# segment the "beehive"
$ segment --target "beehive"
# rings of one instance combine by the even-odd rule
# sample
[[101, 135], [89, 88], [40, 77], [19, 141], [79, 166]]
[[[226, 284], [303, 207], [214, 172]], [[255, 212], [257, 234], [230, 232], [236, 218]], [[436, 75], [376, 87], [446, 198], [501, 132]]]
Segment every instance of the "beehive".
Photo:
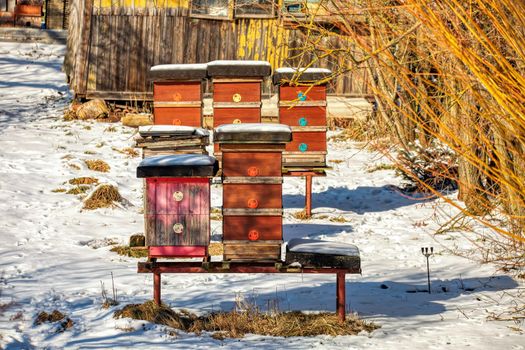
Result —
[[150, 258], [167, 257], [207, 257], [207, 250], [210, 239], [210, 178], [216, 174], [218, 168], [216, 159], [206, 155], [185, 155], [158, 156], [145, 158], [139, 165], [137, 169], [137, 177], [146, 179], [144, 202], [146, 243]]
[[203, 83], [206, 76], [206, 64], [170, 64], [166, 65], [157, 65], [150, 68], [149, 77], [153, 82], [154, 115], [154, 124], [159, 125], [181, 125], [197, 127], [202, 127], [203, 93]]
[[275, 261], [280, 260], [281, 248], [283, 236], [282, 229], [282, 153], [285, 148], [285, 144], [291, 140], [291, 131], [288, 126], [277, 124], [226, 124], [215, 129], [214, 142], [219, 143], [222, 154], [223, 200], [223, 230], [224, 260], [237, 261]]
[[[262, 100], [261, 96], [263, 79], [271, 74], [271, 67], [268, 61], [217, 60], [208, 63], [207, 73], [212, 80], [213, 92], [213, 127], [225, 124], [260, 123], [261, 119], [261, 110]], [[220, 158], [220, 153], [217, 144], [214, 149], [216, 157]]]
[[330, 70], [318, 68], [299, 69], [287, 68], [278, 68], [273, 77], [273, 83], [279, 86], [279, 122], [290, 126], [293, 132], [292, 141], [286, 147], [283, 157], [283, 166], [288, 167], [325, 167], [327, 150], [326, 137], [327, 124], [326, 113], [326, 82], [322, 81], [331, 75]]
[[207, 154], [206, 147], [209, 143], [209, 132], [204, 129], [186, 126], [158, 125], [150, 126], [139, 126], [139, 133], [135, 138], [135, 146], [142, 149], [142, 154], [143, 158], [160, 155], [185, 154]]

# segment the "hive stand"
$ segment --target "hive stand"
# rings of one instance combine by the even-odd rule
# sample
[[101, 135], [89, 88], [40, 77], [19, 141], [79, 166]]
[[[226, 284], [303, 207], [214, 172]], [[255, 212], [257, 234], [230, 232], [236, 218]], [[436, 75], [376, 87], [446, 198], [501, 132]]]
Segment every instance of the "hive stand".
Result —
[[139, 165], [137, 169], [137, 177], [146, 179], [145, 200], [145, 222], [146, 244], [148, 248], [148, 255], [149, 259], [183, 257], [201, 257], [208, 261], [208, 247], [210, 240], [210, 179], [218, 172], [218, 165], [215, 158], [205, 155], [171, 155], [145, 158]]
[[223, 231], [224, 261], [276, 261], [280, 260], [283, 237], [282, 228], [282, 175], [281, 171], [282, 155], [285, 145], [291, 138], [291, 131], [288, 126], [276, 124], [247, 123], [249, 124], [226, 124], [215, 129], [214, 136], [214, 143], [219, 144], [222, 155], [223, 201]]
[[151, 67], [149, 74], [149, 79], [153, 81], [154, 117], [154, 124], [159, 125], [183, 125], [195, 127], [202, 127], [203, 123], [203, 83], [206, 78], [207, 70], [207, 64], [168, 64], [166, 65], [158, 65]]
[[[263, 61], [237, 60], [218, 60], [207, 63], [207, 74], [211, 78], [213, 91], [213, 128], [226, 124], [257, 123], [261, 123], [262, 89], [262, 85], [263, 79], [271, 74], [271, 66], [269, 62]], [[217, 144], [214, 147], [215, 156], [221, 161], [221, 154]]]
[[279, 123], [288, 125], [293, 129], [292, 141], [286, 147], [283, 157], [283, 176], [297, 176], [306, 178], [305, 203], [306, 216], [311, 217], [311, 208], [312, 178], [316, 176], [325, 176], [327, 147], [326, 136], [327, 127], [326, 108], [326, 84], [322, 81], [331, 75], [331, 71], [327, 69], [315, 68], [302, 69], [286, 68], [278, 68], [273, 75], [273, 83], [278, 86], [279, 105]]

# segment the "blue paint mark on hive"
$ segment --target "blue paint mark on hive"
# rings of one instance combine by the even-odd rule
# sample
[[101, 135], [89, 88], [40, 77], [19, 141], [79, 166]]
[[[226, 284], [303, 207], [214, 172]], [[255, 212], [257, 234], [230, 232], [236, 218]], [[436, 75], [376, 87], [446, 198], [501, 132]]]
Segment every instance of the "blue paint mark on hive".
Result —
[[306, 118], [303, 117], [299, 119], [299, 125], [302, 126], [307, 126], [308, 124], [308, 122]]
[[302, 142], [299, 146], [299, 150], [302, 152], [306, 152], [308, 148], [307, 144], [303, 143]]

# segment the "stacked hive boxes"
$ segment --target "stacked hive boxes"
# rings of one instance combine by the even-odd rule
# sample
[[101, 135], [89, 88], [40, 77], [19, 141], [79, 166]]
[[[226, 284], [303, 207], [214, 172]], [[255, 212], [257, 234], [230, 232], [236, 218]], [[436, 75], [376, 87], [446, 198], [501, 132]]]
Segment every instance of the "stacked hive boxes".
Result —
[[216, 175], [218, 168], [217, 161], [212, 157], [205, 155], [174, 155], [170, 156], [160, 156], [144, 158], [137, 169], [137, 177], [146, 178], [145, 201], [145, 221], [146, 243], [148, 247], [150, 258], [167, 257], [207, 257], [207, 251], [210, 239], [210, 178]]
[[154, 125], [152, 126], [143, 126], [139, 127], [139, 134], [135, 139], [135, 146], [142, 149], [142, 158], [159, 155], [182, 154], [208, 154], [205, 147], [209, 144], [209, 132], [203, 129], [186, 126]]
[[[318, 68], [299, 70], [291, 68], [278, 68], [273, 77], [273, 83], [279, 86], [279, 122], [291, 126], [293, 133], [293, 141], [288, 144], [283, 155], [283, 166], [290, 168], [297, 167], [326, 167], [326, 137], [327, 122], [326, 117], [326, 85], [323, 81], [331, 74], [330, 70]], [[306, 86], [309, 84], [318, 84], [311, 86]]]
[[[264, 61], [225, 61], [213, 61], [208, 64], [208, 76], [212, 79], [213, 93], [213, 113], [214, 127], [225, 124], [258, 123], [261, 121], [261, 100], [262, 84], [263, 78], [271, 75], [271, 67], [269, 63]], [[219, 149], [215, 145], [215, 154], [220, 157]]]
[[159, 125], [181, 125], [197, 127], [201, 127], [202, 123], [203, 95], [202, 97], [203, 83], [206, 78], [206, 64], [170, 64], [153, 66], [150, 70], [150, 78], [153, 82], [154, 110], [154, 124]]
[[220, 150], [223, 156], [222, 161], [223, 191], [223, 230], [224, 260], [237, 261], [275, 261], [280, 260], [281, 247], [283, 237], [282, 232], [282, 154], [286, 143], [291, 140], [291, 131], [288, 126], [277, 124], [228, 124], [216, 128], [214, 135], [214, 141], [220, 144]]

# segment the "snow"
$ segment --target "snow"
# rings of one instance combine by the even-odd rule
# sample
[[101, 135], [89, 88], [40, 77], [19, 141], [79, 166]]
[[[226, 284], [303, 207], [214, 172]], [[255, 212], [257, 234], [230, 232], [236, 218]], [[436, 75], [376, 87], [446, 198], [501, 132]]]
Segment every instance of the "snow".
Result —
[[207, 63], [208, 67], [221, 66], [255, 66], [268, 67], [272, 68], [270, 63], [266, 61], [252, 60], [217, 60]]
[[215, 129], [215, 133], [291, 133], [291, 129], [288, 125], [280, 124], [258, 123], [244, 123], [240, 124], [225, 124], [221, 125]]
[[169, 135], [194, 135], [209, 136], [209, 132], [204, 129], [187, 126], [158, 125], [153, 125], [149, 126], [139, 126], [139, 134], [144, 137], [150, 136]]
[[151, 72], [164, 71], [168, 71], [189, 70], [206, 70], [207, 68], [207, 64], [205, 63], [199, 63], [197, 64], [170, 64], [156, 65], [151, 67], [150, 70]]
[[143, 159], [139, 165], [141, 167], [182, 167], [209, 166], [215, 164], [216, 160], [215, 158], [210, 156], [199, 154], [179, 154], [177, 155], [168, 155], [149, 157]]
[[275, 70], [276, 75], [277, 74], [294, 74], [298, 72], [303, 73], [310, 73], [321, 74], [319, 73], [327, 74], [331, 74], [331, 70], [324, 68], [307, 68], [305, 69], [303, 68], [282, 67]]
[[[229, 349], [445, 349], [524, 349], [523, 321], [490, 321], [490, 315], [499, 315], [523, 304], [523, 282], [489, 264], [482, 265], [459, 256], [468, 253], [482, 228], [474, 225], [471, 232], [453, 232], [438, 236], [430, 234], [438, 227], [435, 219], [444, 213], [453, 215], [457, 211], [440, 200], [414, 200], [399, 193], [394, 188], [402, 181], [390, 170], [366, 171], [374, 166], [386, 163], [385, 159], [353, 142], [329, 142], [328, 161], [333, 168], [325, 178], [315, 178], [313, 182], [313, 218], [305, 222], [292, 216], [304, 206], [304, 178], [285, 178], [283, 191], [285, 240], [300, 238], [355, 244], [360, 250], [363, 275], [347, 275], [347, 309], [382, 326], [372, 333], [341, 337], [275, 338], [251, 335], [241, 339], [216, 340], [206, 333], [199, 335], [183, 333], [141, 321], [112, 318], [115, 309], [129, 303], [141, 303], [152, 298], [152, 275], [136, 273], [137, 259], [119, 256], [109, 250], [113, 243], [125, 244], [132, 233], [143, 232], [143, 180], [134, 177], [140, 160], [114, 150], [132, 146], [134, 130], [115, 123], [116, 132], [106, 131], [109, 125], [91, 121], [65, 122], [60, 118], [70, 99], [61, 66], [65, 47], [52, 45], [0, 43], [0, 213], [0, 230], [2, 241], [0, 248], [0, 349], [82, 349], [93, 348], [204, 349], [218, 347]], [[284, 310], [300, 310], [314, 312], [335, 310], [335, 277], [330, 275], [270, 274], [163, 274], [162, 301], [177, 309], [184, 308], [200, 314], [233, 307], [237, 295], [241, 294], [263, 308], [273, 299]], [[130, 205], [91, 211], [83, 210], [80, 196], [52, 191], [58, 188], [69, 188], [68, 180], [79, 176], [93, 176], [104, 182], [113, 182]], [[71, 329], [56, 333], [57, 324], [33, 325], [38, 312], [59, 309], [75, 322]], [[111, 272], [114, 277], [120, 306], [102, 309], [101, 281], [111, 295]], [[70, 164], [83, 164], [84, 159], [104, 159], [111, 167], [110, 173], [97, 173], [84, 167], [72, 168]], [[430, 259], [432, 294], [426, 293], [426, 261], [419, 250], [432, 245], [435, 253]], [[212, 206], [219, 208], [222, 202], [220, 186], [212, 185]], [[212, 221], [212, 240], [220, 240], [221, 221]]]
[[294, 238], [288, 242], [288, 249], [293, 252], [312, 253], [330, 255], [353, 256], [359, 256], [359, 249], [355, 245], [344, 243], [319, 240], [308, 239]]

